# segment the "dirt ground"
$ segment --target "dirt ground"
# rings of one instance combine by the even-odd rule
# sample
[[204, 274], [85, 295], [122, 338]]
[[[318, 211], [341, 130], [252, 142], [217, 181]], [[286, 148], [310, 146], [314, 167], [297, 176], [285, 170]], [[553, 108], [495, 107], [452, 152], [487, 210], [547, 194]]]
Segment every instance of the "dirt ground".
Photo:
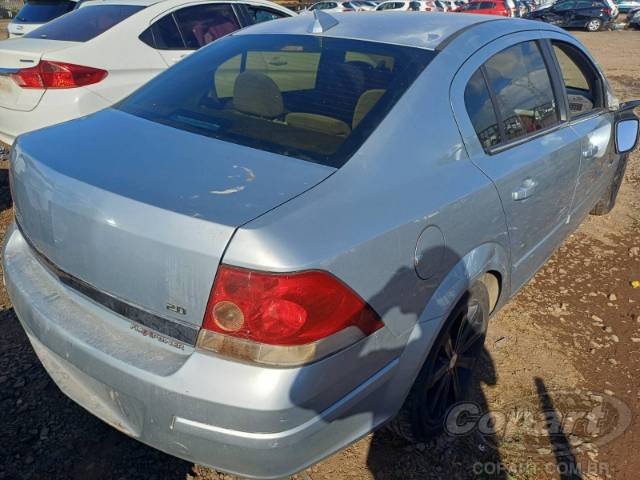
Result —
[[[495, 478], [500, 479], [637, 479], [640, 465], [640, 290], [630, 283], [640, 279], [640, 153], [632, 156], [616, 209], [606, 217], [590, 217], [507, 307], [493, 317], [485, 354], [474, 391], [475, 403], [481, 413], [491, 412], [490, 420], [461, 435], [446, 435], [432, 443], [409, 446], [382, 429], [294, 477], [305, 480], [366, 479], [382, 480]], [[232, 477], [170, 457], [120, 434], [67, 399], [50, 380], [36, 358], [16, 318], [6, 293], [0, 290], [0, 479], [209, 480]], [[640, 32], [617, 31], [592, 34], [576, 32], [603, 66], [618, 96], [624, 100], [640, 98]], [[12, 218], [6, 180], [0, 182], [0, 237]]]

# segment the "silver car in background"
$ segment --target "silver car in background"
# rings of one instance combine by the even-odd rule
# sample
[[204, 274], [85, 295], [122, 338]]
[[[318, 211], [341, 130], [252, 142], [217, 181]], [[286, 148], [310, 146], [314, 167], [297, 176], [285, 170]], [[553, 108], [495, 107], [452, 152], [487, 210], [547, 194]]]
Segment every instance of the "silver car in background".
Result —
[[597, 65], [575, 37], [547, 24], [472, 15], [382, 13], [365, 15], [319, 13], [258, 25], [232, 34], [196, 52], [112, 108], [81, 119], [20, 136], [12, 151], [11, 174], [17, 221], [6, 237], [3, 258], [6, 286], [16, 312], [40, 360], [62, 391], [88, 410], [126, 434], [173, 455], [248, 477], [277, 478], [304, 469], [385, 423], [410, 441], [422, 441], [440, 433], [449, 406], [465, 398], [491, 315], [513, 296], [590, 212], [603, 215], [613, 207], [629, 153], [637, 143], [638, 120], [631, 110], [638, 102], [619, 105]]

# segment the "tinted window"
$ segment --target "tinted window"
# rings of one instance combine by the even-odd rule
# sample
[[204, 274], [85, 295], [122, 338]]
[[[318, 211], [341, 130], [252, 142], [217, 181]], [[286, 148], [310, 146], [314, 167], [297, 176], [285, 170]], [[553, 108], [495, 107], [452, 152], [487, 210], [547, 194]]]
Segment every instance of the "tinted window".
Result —
[[260, 8], [262, 7], [247, 6], [247, 9], [254, 23], [260, 23], [281, 18], [285, 18], [287, 16], [285, 14], [270, 9]]
[[184, 8], [179, 10], [174, 13], [180, 31], [188, 49], [195, 50], [232, 32], [240, 28], [239, 24], [231, 6], [227, 4], [210, 4], [208, 5], [200, 5]]
[[17, 23], [45, 23], [66, 13], [72, 11], [76, 4], [77, 3], [69, 1], [46, 1], [42, 2], [36, 1], [27, 2], [19, 11], [14, 21]]
[[144, 118], [176, 128], [251, 147], [338, 167], [342, 165], [379, 124], [390, 109], [434, 56], [434, 51], [369, 42], [303, 35], [243, 35], [227, 37], [189, 57], [157, 77], [118, 105], [119, 109]]
[[512, 140], [551, 126], [559, 121], [557, 107], [548, 72], [542, 55], [537, 44], [533, 42], [524, 42], [509, 48], [497, 54], [485, 63], [487, 77], [495, 94], [502, 123], [502, 133], [505, 141]]
[[122, 5], [97, 5], [84, 7], [56, 19], [36, 29], [25, 36], [27, 38], [44, 38], [51, 40], [85, 42], [103, 33], [117, 24], [144, 8], [140, 6]]
[[562, 75], [568, 98], [570, 115], [574, 117], [587, 113], [596, 108], [602, 107], [603, 103], [599, 81], [599, 75], [588, 59], [577, 49], [571, 45], [559, 42], [553, 42], [553, 47]]
[[478, 70], [474, 74], [466, 87], [464, 96], [466, 108], [480, 142], [485, 150], [500, 143], [500, 132], [496, 115], [494, 108], [482, 71]]
[[141, 40], [154, 48], [162, 50], [182, 50], [186, 49], [185, 45], [174, 18], [173, 14], [168, 14], [152, 24], [147, 30], [140, 35]]

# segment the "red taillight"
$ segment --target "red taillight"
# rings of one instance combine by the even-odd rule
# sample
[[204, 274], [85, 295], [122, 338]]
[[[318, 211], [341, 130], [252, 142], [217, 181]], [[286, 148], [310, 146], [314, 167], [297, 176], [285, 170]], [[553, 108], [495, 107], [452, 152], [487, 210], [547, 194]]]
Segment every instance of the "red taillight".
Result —
[[612, 13], [612, 9], [610, 8], [603, 8], [602, 10], [604, 14], [609, 15], [613, 14]]
[[59, 62], [45, 61], [41, 61], [37, 66], [21, 69], [11, 74], [11, 78], [22, 88], [35, 89], [57, 89], [74, 88], [97, 83], [104, 79], [107, 76], [108, 72], [104, 70], [91, 67]]
[[326, 338], [349, 327], [357, 327], [365, 337], [383, 326], [379, 316], [358, 296], [344, 284], [328, 273], [317, 271], [281, 274], [259, 272], [222, 265], [218, 271], [205, 313], [203, 329], [263, 344], [282, 346], [294, 346], [312, 343]]

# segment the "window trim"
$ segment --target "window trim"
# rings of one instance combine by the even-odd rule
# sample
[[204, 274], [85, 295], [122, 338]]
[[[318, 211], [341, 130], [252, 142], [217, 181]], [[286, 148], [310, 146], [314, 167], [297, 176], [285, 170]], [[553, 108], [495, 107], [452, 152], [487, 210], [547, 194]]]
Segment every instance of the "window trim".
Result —
[[241, 29], [255, 24], [251, 19], [251, 15], [248, 10], [248, 7], [252, 6], [257, 7], [257, 5], [250, 4], [229, 2], [232, 8], [237, 19]]
[[558, 77], [559, 73], [554, 59], [550, 59], [548, 50], [544, 46], [545, 39], [531, 39], [515, 43], [500, 51], [503, 51], [513, 47], [521, 43], [533, 42], [537, 45], [548, 73], [553, 95], [558, 112], [559, 118], [555, 124], [538, 131], [528, 133], [520, 137], [509, 140], [505, 139], [502, 114], [497, 101], [497, 96], [492, 84], [487, 79], [485, 64], [488, 61], [500, 52], [498, 52], [485, 60], [479, 68], [482, 69], [483, 77], [490, 96], [496, 117], [501, 137], [501, 141], [496, 145], [483, 149], [486, 154], [490, 156], [498, 154], [510, 149], [518, 146], [564, 127], [568, 125], [568, 101], [566, 97], [566, 93], [563, 88], [560, 93], [561, 99], [558, 98]]

